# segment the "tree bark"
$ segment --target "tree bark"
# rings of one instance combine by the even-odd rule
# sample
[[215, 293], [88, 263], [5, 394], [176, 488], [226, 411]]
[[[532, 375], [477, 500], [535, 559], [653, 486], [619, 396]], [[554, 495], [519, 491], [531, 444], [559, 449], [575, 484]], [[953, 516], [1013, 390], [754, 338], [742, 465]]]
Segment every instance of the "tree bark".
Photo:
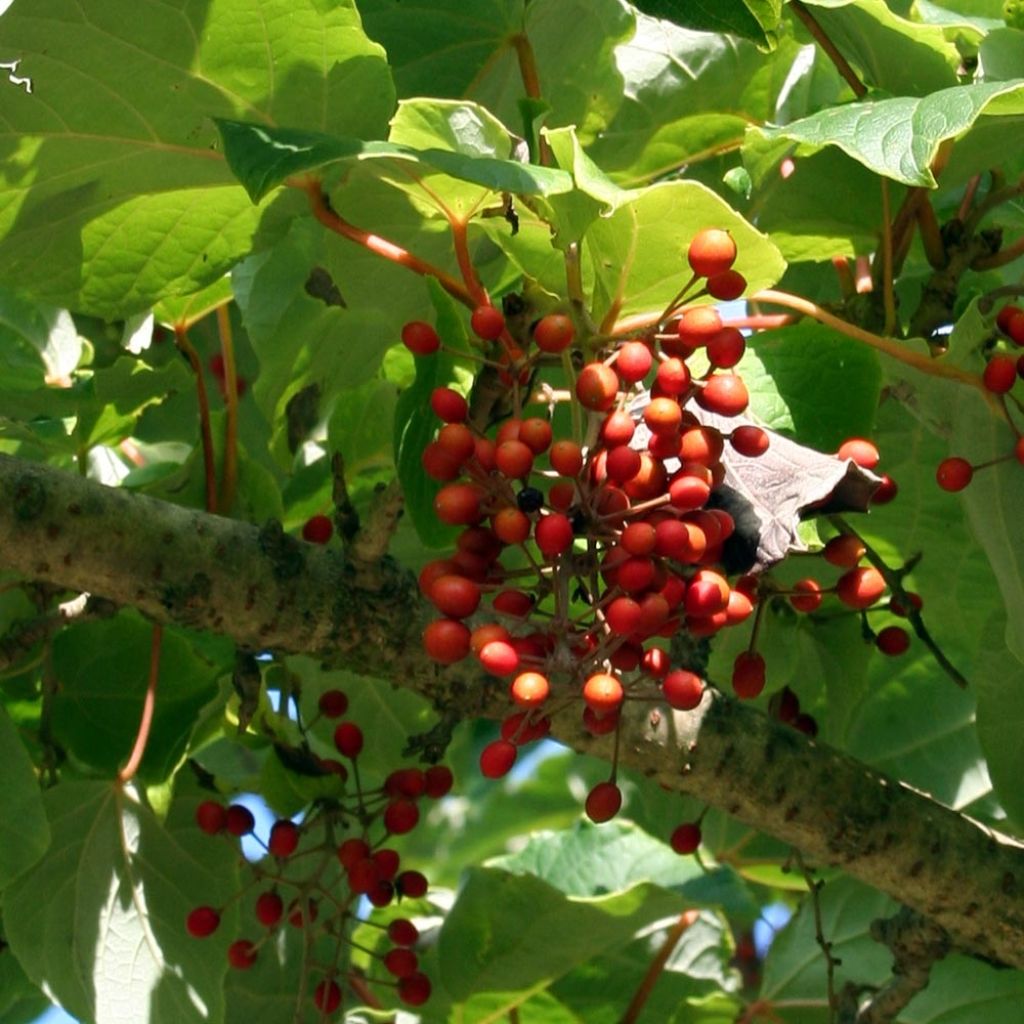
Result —
[[[137, 609], [158, 622], [223, 633], [247, 649], [310, 653], [328, 664], [387, 679], [421, 693], [452, 717], [501, 716], [508, 710], [503, 688], [467, 662], [445, 669], [428, 660], [421, 649], [420, 632], [429, 615], [412, 576], [387, 558], [368, 563], [348, 562], [342, 554], [294, 540], [273, 523], [260, 528], [93, 483], [72, 474], [0, 455], [0, 568], [26, 578], [82, 591]], [[820, 865], [835, 865], [934, 921], [966, 952], [1024, 969], [1024, 845], [940, 804], [844, 754], [768, 719], [762, 712], [710, 690], [698, 710], [682, 713], [648, 701], [627, 702], [620, 744], [620, 762], [673, 789], [688, 793], [795, 847]], [[554, 717], [553, 735], [574, 749], [611, 759], [611, 738], [593, 738], [581, 727], [578, 703], [566, 703]]]

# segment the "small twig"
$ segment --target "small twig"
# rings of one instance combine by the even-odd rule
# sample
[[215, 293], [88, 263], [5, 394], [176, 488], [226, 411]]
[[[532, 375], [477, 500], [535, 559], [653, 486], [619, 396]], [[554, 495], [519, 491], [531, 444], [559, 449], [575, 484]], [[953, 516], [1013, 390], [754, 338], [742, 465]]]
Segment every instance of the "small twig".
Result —
[[756, 301], [786, 306], [808, 315], [847, 336], [860, 341], [902, 363], [932, 376], [941, 377], [974, 387], [990, 400], [992, 398], [980, 376], [950, 365], [939, 362], [928, 356], [914, 352], [893, 339], [880, 336], [850, 323], [830, 313], [811, 301], [781, 291], [768, 289], [752, 297]]
[[[536, 59], [532, 45], [526, 32], [520, 32], [512, 36], [509, 40], [515, 51], [526, 97], [539, 101], [542, 96]], [[538, 133], [536, 159], [542, 166], [551, 163], [551, 153], [545, 138]]]
[[354, 562], [366, 565], [373, 565], [386, 555], [390, 544], [404, 510], [404, 498], [398, 481], [394, 480], [386, 485], [379, 485], [374, 494], [368, 516], [356, 534], [348, 550], [349, 557]]
[[381, 257], [404, 267], [422, 276], [434, 277], [450, 295], [472, 310], [479, 304], [463, 283], [441, 269], [380, 236], [356, 227], [344, 219], [332, 208], [320, 182], [315, 179], [308, 179], [302, 184], [309, 198], [314, 217], [329, 229], [358, 244]]
[[925, 198], [915, 206], [916, 218], [926, 256], [932, 268], [938, 270], [945, 269], [949, 261], [949, 257], [943, 240], [940, 226], [931, 203]]
[[699, 912], [691, 909], [683, 912], [668, 932], [662, 944], [657, 951], [620, 1020], [619, 1024], [634, 1024], [638, 1019], [670, 957], [685, 933], [698, 920]]
[[818, 22], [800, 0], [790, 0], [790, 7], [825, 53], [830, 58], [842, 77], [847, 82], [858, 99], [866, 95], [867, 89], [856, 73]]
[[880, 284], [883, 298], [884, 318], [883, 335], [893, 336], [897, 324], [894, 289], [893, 238], [892, 232], [890, 190], [888, 179], [883, 176], [880, 180], [882, 200], [881, 258], [878, 262], [878, 274], [876, 279]]
[[916, 563], [916, 559], [898, 571], [889, 567], [874, 548], [853, 528], [839, 515], [830, 515], [827, 520], [842, 533], [856, 536], [865, 548], [865, 557], [881, 574], [891, 592], [899, 601], [916, 635], [932, 654], [938, 664], [956, 685], [964, 689], [968, 688], [968, 681], [950, 661], [927, 630], [920, 612], [912, 602], [902, 584], [902, 580]]
[[978, 271], [998, 268], [1008, 264], [1024, 256], [1024, 235], [1012, 244], [991, 255], [977, 257], [971, 263], [971, 269]]
[[332, 479], [332, 500], [335, 508], [334, 523], [343, 541], [346, 545], [354, 539], [360, 528], [360, 521], [358, 513], [351, 500], [348, 490], [343, 455], [337, 451], [332, 457], [331, 463]]
[[835, 990], [835, 967], [842, 963], [832, 955], [832, 943], [824, 937], [819, 895], [824, 885], [823, 881], [814, 879], [799, 850], [793, 849], [793, 857], [802, 874], [807, 885], [812, 901], [816, 940], [824, 955], [826, 964], [826, 977], [829, 1012], [829, 1024], [835, 1024], [837, 1010], [839, 1005]]
[[118, 781], [122, 786], [132, 780], [140, 765], [146, 749], [154, 712], [156, 691], [159, 674], [163, 629], [157, 622], [152, 628], [150, 663], [147, 685], [137, 733], [131, 753], [127, 762], [118, 773]]
[[188, 338], [187, 329], [184, 325], [179, 324], [174, 327], [175, 342], [189, 362], [195, 376], [200, 419], [200, 427], [203, 455], [206, 491], [206, 511], [214, 514], [218, 511], [218, 491], [210, 415], [209, 399], [201, 363], [198, 354]]
[[965, 227], [969, 233], [973, 234], [984, 218], [989, 212], [998, 206], [1024, 195], [1024, 175], [1013, 184], [990, 190], [984, 199], [976, 205], [971, 213], [964, 221]]
[[233, 505], [237, 488], [238, 466], [238, 393], [237, 372], [230, 319], [229, 304], [217, 306], [216, 315], [221, 351], [224, 362], [224, 388], [226, 412], [224, 440], [224, 449], [220, 498], [220, 506], [225, 514], [229, 514]]
[[981, 174], [976, 174], [969, 180], [957, 212], [957, 216], [959, 220], [964, 221], [968, 219], [974, 200], [982, 178]]

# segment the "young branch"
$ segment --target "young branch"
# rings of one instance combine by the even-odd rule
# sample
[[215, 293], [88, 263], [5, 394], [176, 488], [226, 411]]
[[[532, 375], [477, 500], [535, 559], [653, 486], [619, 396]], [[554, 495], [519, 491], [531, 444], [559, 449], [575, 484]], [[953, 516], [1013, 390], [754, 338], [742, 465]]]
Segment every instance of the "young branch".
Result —
[[216, 314], [219, 338], [224, 364], [224, 386], [226, 410], [223, 463], [220, 496], [220, 507], [229, 514], [233, 505], [237, 488], [238, 468], [238, 390], [237, 371], [228, 303], [217, 307]]
[[678, 945], [686, 931], [697, 921], [700, 913], [694, 909], [683, 912], [669, 931], [648, 967], [626, 1010], [620, 1019], [619, 1024], [636, 1024], [644, 1007], [648, 1000], [672, 953]]
[[118, 773], [118, 782], [123, 785], [129, 782], [134, 778], [144, 755], [148, 741], [155, 707], [155, 701], [161, 655], [163, 628], [159, 623], [155, 623], [152, 628], [150, 664], [146, 691], [135, 741], [128, 760]]
[[434, 277], [450, 295], [471, 309], [478, 305], [474, 297], [464, 284], [441, 269], [374, 233], [355, 227], [334, 211], [319, 181], [310, 178], [304, 186], [309, 198], [314, 217], [330, 230], [360, 245], [379, 256], [423, 276]]
[[195, 376], [200, 419], [200, 428], [205, 478], [206, 508], [208, 512], [216, 512], [218, 508], [218, 490], [210, 416], [209, 399], [202, 367], [198, 354], [188, 338], [187, 330], [182, 324], [174, 327], [175, 343], [187, 358]]
[[[448, 719], [505, 716], [508, 700], [491, 678], [467, 661], [443, 670], [424, 654], [419, 633], [432, 612], [419, 593], [415, 578], [386, 558], [353, 574], [342, 553], [288, 538], [272, 520], [260, 528], [85, 480], [74, 474], [0, 454], [0, 564], [20, 576], [95, 594], [138, 610], [155, 621], [223, 633], [245, 648], [310, 654], [327, 664], [390, 680], [430, 699]], [[1010, 966], [1024, 967], [1024, 846], [837, 751], [770, 720], [764, 713], [709, 690], [698, 710], [684, 713], [629, 700], [623, 712], [619, 762], [674, 790], [689, 794], [798, 849], [815, 864], [837, 866], [933, 920], [964, 950]], [[553, 734], [574, 749], [611, 760], [613, 739], [585, 732], [575, 703], [553, 717]]]
[[847, 82], [858, 99], [866, 95], [867, 89], [854, 70], [815, 18], [800, 0], [790, 0], [790, 8], [803, 24], [816, 42], [831, 60], [842, 77]]

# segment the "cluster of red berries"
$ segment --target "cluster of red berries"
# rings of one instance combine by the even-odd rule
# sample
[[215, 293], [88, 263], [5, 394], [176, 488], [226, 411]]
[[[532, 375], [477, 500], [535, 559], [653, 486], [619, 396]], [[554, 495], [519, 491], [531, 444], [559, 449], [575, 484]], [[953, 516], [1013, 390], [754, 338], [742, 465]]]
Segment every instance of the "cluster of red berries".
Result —
[[[266, 857], [255, 865], [243, 860], [252, 878], [232, 900], [251, 900], [251, 922], [256, 938], [237, 938], [228, 948], [228, 961], [233, 968], [246, 971], [256, 963], [261, 949], [283, 925], [310, 930], [311, 966], [317, 977], [311, 998], [322, 1015], [332, 1014], [341, 1007], [345, 978], [343, 950], [355, 925], [375, 922], [358, 913], [361, 899], [380, 909], [403, 898], [418, 899], [426, 895], [429, 881], [418, 870], [401, 870], [400, 854], [390, 845], [392, 838], [410, 832], [420, 820], [419, 799], [440, 799], [450, 791], [453, 781], [449, 768], [438, 765], [425, 770], [409, 767], [393, 771], [377, 789], [356, 786], [355, 794], [315, 803], [300, 823], [284, 818], [273, 823], [266, 846]], [[399, 1001], [414, 1007], [427, 1001], [432, 989], [414, 950], [420, 935], [413, 921], [397, 917], [382, 927], [392, 947], [374, 954], [386, 975], [368, 982], [395, 987]], [[206, 835], [237, 838], [253, 834], [254, 815], [243, 805], [207, 800], [198, 805], [195, 822]], [[362, 730], [352, 721], [339, 720], [334, 732], [334, 746], [356, 774], [364, 740]], [[195, 938], [207, 938], [218, 929], [224, 908], [202, 905], [188, 912], [186, 930]], [[346, 694], [338, 689], [320, 695], [318, 717], [342, 720], [349, 706]], [[316, 758], [322, 771], [347, 781], [350, 770], [342, 760]], [[339, 843], [336, 837], [344, 831], [353, 833]]]
[[[512, 389], [517, 412], [490, 435], [471, 422], [467, 400], [450, 388], [437, 388], [430, 402], [442, 424], [422, 455], [426, 473], [441, 484], [433, 506], [440, 521], [461, 528], [453, 554], [426, 564], [420, 574], [420, 589], [441, 615], [422, 634], [429, 657], [446, 666], [473, 656], [488, 674], [507, 680], [512, 709], [501, 725], [500, 737], [484, 748], [479, 764], [485, 777], [500, 778], [512, 768], [520, 746], [549, 733], [549, 711], [582, 700], [582, 725], [594, 735], [615, 732], [626, 699], [662, 700], [678, 711], [693, 711], [702, 701], [706, 681], [686, 666], [673, 665], [666, 644], [678, 631], [705, 638], [744, 622], [754, 611], [762, 587], [750, 574], [730, 582], [721, 561], [736, 522], [715, 500], [726, 473], [723, 459], [758, 459], [770, 445], [766, 431], [745, 422], [721, 430], [701, 420], [701, 411], [732, 419], [747, 410], [748, 392], [735, 368], [744, 353], [745, 337], [723, 322], [715, 306], [686, 304], [702, 296], [736, 298], [746, 285], [732, 266], [737, 248], [727, 232], [711, 228], [696, 235], [686, 254], [694, 275], [654, 326], [642, 332], [583, 337], [575, 321], [561, 312], [541, 316], [524, 335], [515, 336], [499, 310], [489, 305], [474, 310], [470, 325]], [[545, 393], [549, 406], [560, 399], [573, 404], [573, 436], [555, 438], [550, 415], [523, 416], [519, 385], [547, 365], [561, 366], [573, 385], [564, 393]], [[764, 660], [752, 649], [738, 657], [731, 682], [739, 698], [756, 698], [765, 686]], [[841, 598], [861, 609], [878, 599], [877, 570], [853, 568], [835, 589]], [[623, 802], [613, 764], [611, 778], [594, 786], [586, 800], [586, 813], [598, 823], [614, 817]], [[442, 342], [431, 325], [414, 321], [401, 332], [406, 346], [421, 357], [437, 351]], [[672, 846], [690, 853], [700, 842], [687, 831]]]
[[[965, 458], [953, 456], [941, 461], [936, 469], [936, 479], [939, 487], [948, 492], [957, 492], [966, 488], [971, 482], [976, 471], [1013, 459], [1024, 466], [1024, 436], [1018, 436], [1013, 451], [1002, 456], [983, 463], [973, 464]], [[1024, 355], [1015, 356], [1004, 352], [998, 352], [989, 357], [982, 375], [984, 386], [991, 393], [1000, 396], [1008, 395], [1013, 389], [1018, 379], [1024, 379]], [[1006, 340], [1019, 347], [1024, 346], [1024, 309], [1009, 303], [998, 312], [996, 320], [997, 327]]]

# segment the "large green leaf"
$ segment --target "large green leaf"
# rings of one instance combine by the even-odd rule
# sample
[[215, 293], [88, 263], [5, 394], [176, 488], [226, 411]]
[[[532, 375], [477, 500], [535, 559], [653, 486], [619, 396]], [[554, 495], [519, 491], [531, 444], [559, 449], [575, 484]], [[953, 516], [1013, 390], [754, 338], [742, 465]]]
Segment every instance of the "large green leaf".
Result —
[[551, 127], [576, 125], [587, 141], [607, 126], [621, 98], [622, 83], [615, 67], [614, 48], [632, 34], [633, 12], [618, 0], [491, 0], [468, 4], [457, 0], [363, 0], [359, 4], [369, 35], [386, 46], [400, 97], [427, 96], [468, 99], [485, 105], [505, 123], [527, 136], [520, 104], [526, 93], [516, 48], [525, 42], [537, 71], [541, 96], [548, 106], [544, 120]]
[[28, 975], [77, 1018], [97, 1024], [137, 1024], [142, 1012], [149, 1024], [206, 1024], [223, 1016], [222, 979], [227, 966], [226, 950], [234, 929], [234, 910], [226, 910], [218, 933], [203, 941], [187, 935], [184, 918], [197, 905], [225, 906], [237, 887], [235, 850], [200, 833], [194, 822], [195, 800], [180, 801], [163, 827], [131, 790], [104, 783], [63, 782], [45, 795], [45, 804], [55, 840], [45, 857], [6, 891], [3, 909], [6, 937]]
[[801, 145], [799, 152], [814, 151], [825, 146], [836, 146], [874, 172], [907, 185], [934, 187], [936, 183], [930, 166], [942, 142], [959, 137], [969, 130], [982, 114], [1018, 116], [1024, 112], [1024, 93], [1019, 81], [987, 83], [949, 87], [924, 96], [862, 101], [827, 109], [783, 127], [762, 130], [767, 139], [787, 139]]
[[637, 8], [647, 14], [668, 20], [686, 28], [710, 32], [732, 34], [752, 40], [761, 45], [767, 45], [774, 41], [774, 32], [779, 22], [781, 11], [781, 0], [716, 0], [712, 2], [688, 2], [684, 0], [640, 0], [636, 4]]
[[892, 94], [919, 96], [956, 84], [961, 57], [956, 47], [941, 28], [908, 20], [892, 12], [883, 0], [805, 0], [814, 17], [843, 56], [853, 63], [867, 85]]
[[617, 180], [632, 184], [646, 181], [739, 146], [749, 125], [776, 121], [776, 104], [800, 47], [789, 37], [772, 55], [759, 53], [753, 44], [711, 32], [696, 31], [643, 15], [638, 16], [636, 35], [616, 50], [616, 61], [624, 80], [624, 97], [610, 124], [588, 147], [589, 155]]
[[529, 875], [514, 875], [495, 869], [476, 868], [469, 871], [460, 889], [458, 900], [446, 919], [440, 936], [441, 982], [454, 999], [461, 1002], [477, 992], [528, 990], [559, 978], [582, 962], [628, 944], [639, 929], [683, 909], [680, 897], [648, 883], [593, 899], [573, 899]]
[[[399, 142], [370, 142], [313, 132], [221, 119], [217, 122], [230, 168], [246, 188], [254, 202], [260, 201], [268, 192], [291, 177], [343, 160], [388, 158], [412, 166], [409, 172], [438, 171], [497, 192], [544, 194], [568, 190], [572, 181], [557, 171], [510, 160], [511, 139], [506, 133], [495, 139], [494, 127], [499, 123], [475, 105], [430, 100], [415, 104], [435, 122], [433, 131], [421, 131], [428, 145], [438, 140], [440, 123], [443, 119], [455, 145], [443, 148], [418, 148]], [[399, 113], [399, 123], [405, 125], [410, 120], [407, 103]]]
[[20, 0], [0, 19], [0, 48], [35, 84], [34, 92], [6, 88], [3, 140], [7, 157], [0, 203], [0, 276], [30, 291], [101, 316], [114, 317], [145, 308], [163, 296], [190, 293], [215, 280], [249, 249], [261, 215], [233, 180], [218, 150], [218, 138], [211, 117], [245, 118], [364, 138], [382, 137], [394, 99], [382, 50], [363, 35], [353, 0], [333, 4], [322, 0], [222, 0], [175, 9], [153, 0], [113, 0], [87, 17], [72, 0]]
[[[112, 776], [130, 752], [137, 731], [149, 673], [152, 626], [129, 614], [109, 620], [75, 625], [63, 630], [54, 641], [53, 666], [61, 687], [52, 704], [53, 735], [73, 756], [96, 770]], [[169, 776], [182, 754], [200, 710], [217, 692], [215, 678], [221, 667], [207, 663], [180, 634], [166, 630], [162, 639], [157, 693], [152, 730], [140, 770], [141, 777], [158, 782]]]
[[42, 856], [50, 841], [50, 831], [43, 808], [41, 791], [34, 767], [17, 730], [4, 708], [0, 704], [0, 778], [4, 779], [0, 791], [0, 889], [26, 870]]

